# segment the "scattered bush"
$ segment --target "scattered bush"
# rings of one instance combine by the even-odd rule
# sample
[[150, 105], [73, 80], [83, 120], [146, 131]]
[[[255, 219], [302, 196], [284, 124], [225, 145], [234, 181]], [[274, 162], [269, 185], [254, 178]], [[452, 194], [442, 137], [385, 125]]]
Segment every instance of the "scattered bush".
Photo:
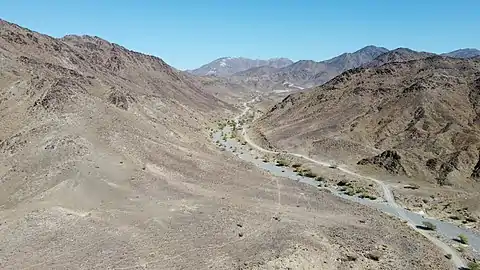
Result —
[[476, 262], [469, 262], [468, 265], [467, 264], [469, 270], [480, 270], [480, 264]]
[[348, 182], [347, 180], [342, 180], [338, 182], [337, 185], [340, 186], [345, 186], [349, 183]]
[[284, 160], [277, 160], [276, 162], [276, 166], [281, 166], [279, 167], [288, 166], [288, 163]]
[[376, 196], [368, 194], [369, 193], [362, 192], [359, 196], [359, 198], [365, 199], [376, 200], [377, 198]]
[[421, 223], [423, 224], [423, 226], [425, 229], [435, 231], [436, 229], [436, 225], [430, 222], [426, 221], [425, 221]]
[[477, 222], [478, 220], [474, 217], [467, 217], [466, 220], [468, 222]]
[[317, 181], [325, 181], [325, 178], [321, 176], [318, 176], [314, 179]]
[[292, 168], [300, 168], [302, 165], [303, 164], [295, 163], [293, 165], [292, 163]]
[[305, 171], [303, 175], [306, 177], [313, 178], [317, 177], [318, 176], [314, 173], [310, 171]]
[[458, 235], [458, 238], [459, 242], [463, 244], [468, 245], [469, 242], [467, 236], [466, 236], [462, 234]]
[[381, 256], [380, 252], [376, 251], [374, 251], [369, 253], [365, 256], [368, 258], [375, 261], [379, 261]]
[[452, 258], [452, 254], [447, 254], [444, 256], [448, 259], [451, 259]]
[[408, 184], [410, 185], [405, 185], [404, 188], [406, 189], [410, 189], [415, 190], [420, 188], [421, 187], [417, 184]]

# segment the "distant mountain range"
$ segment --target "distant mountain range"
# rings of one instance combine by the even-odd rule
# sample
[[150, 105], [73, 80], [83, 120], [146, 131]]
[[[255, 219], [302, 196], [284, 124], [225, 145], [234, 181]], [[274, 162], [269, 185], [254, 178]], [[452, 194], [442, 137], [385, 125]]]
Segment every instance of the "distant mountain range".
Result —
[[472, 58], [480, 56], [480, 50], [471, 48], [467, 48], [465, 49], [461, 49], [453, 51], [454, 52], [446, 53], [442, 54], [442, 55], [451, 57], [456, 58], [464, 58], [464, 59], [468, 58]]
[[221, 77], [229, 76], [235, 73], [239, 72], [253, 68], [264, 66], [279, 68], [287, 66], [293, 63], [293, 61], [289, 59], [285, 58], [277, 58], [265, 60], [251, 59], [240, 57], [224, 57], [215, 60], [209, 63], [204, 65], [197, 69], [186, 71], [195, 75], [204, 76], [209, 75], [213, 75]]
[[[391, 50], [382, 47], [378, 47], [370, 45], [363, 48], [352, 53], [344, 53], [334, 58], [318, 62], [311, 60], [302, 60], [294, 62], [286, 58], [278, 58], [266, 60], [254, 60], [246, 58], [221, 58], [216, 60], [197, 69], [186, 71], [195, 75], [202, 76], [206, 76], [210, 75], [227, 78], [230, 82], [261, 90], [284, 89], [286, 85], [293, 85], [297, 88], [313, 87], [324, 83], [347, 70], [359, 67], [374, 67], [393, 62], [402, 62], [421, 59], [437, 55], [429, 52], [420, 52], [405, 48], [399, 48]], [[457, 58], [469, 58], [480, 57], [480, 50], [468, 48], [456, 50], [448, 53], [440, 54], [443, 56]]]

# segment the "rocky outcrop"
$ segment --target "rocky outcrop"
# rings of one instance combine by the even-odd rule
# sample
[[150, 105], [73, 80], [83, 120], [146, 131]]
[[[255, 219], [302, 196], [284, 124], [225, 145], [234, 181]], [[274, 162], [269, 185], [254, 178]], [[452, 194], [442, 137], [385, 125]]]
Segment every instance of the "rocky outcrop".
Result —
[[400, 161], [402, 157], [395, 151], [391, 150], [387, 150], [379, 155], [369, 158], [365, 158], [361, 160], [356, 164], [361, 165], [374, 165], [382, 168], [393, 174], [397, 175], [400, 174], [404, 175], [406, 174], [405, 170]]
[[476, 181], [480, 182], [480, 155], [479, 153], [479, 157], [478, 161], [475, 166], [472, 172], [471, 177], [475, 179]]

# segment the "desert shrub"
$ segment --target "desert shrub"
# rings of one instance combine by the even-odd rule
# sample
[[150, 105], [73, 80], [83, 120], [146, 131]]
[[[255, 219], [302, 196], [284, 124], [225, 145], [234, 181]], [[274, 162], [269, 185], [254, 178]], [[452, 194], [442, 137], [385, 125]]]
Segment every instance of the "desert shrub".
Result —
[[348, 183], [350, 183], [346, 180], [342, 180], [338, 182], [337, 185], [340, 186], [347, 186]]
[[480, 270], [480, 264], [476, 262], [469, 262], [468, 265], [467, 264], [469, 270]]
[[347, 189], [347, 191], [345, 193], [346, 195], [351, 196], [355, 195], [355, 191], [352, 189]]
[[430, 222], [426, 221], [422, 222], [424, 228], [430, 230], [434, 231], [435, 229], [436, 231], [436, 225]]
[[302, 165], [303, 164], [295, 163], [293, 165], [292, 163], [292, 168], [300, 168]]
[[467, 236], [466, 236], [462, 234], [461, 234], [459, 235], [458, 236], [458, 240], [463, 244], [468, 245], [469, 242]]
[[452, 254], [447, 254], [444, 256], [448, 259], [451, 259], [452, 258]]
[[325, 181], [325, 178], [321, 176], [318, 176], [314, 179], [317, 181]]
[[278, 166], [288, 166], [288, 163], [284, 160], [280, 160], [282, 159], [278, 160], [277, 159], [276, 164]]
[[310, 178], [315, 178], [317, 175], [314, 173], [310, 171], [305, 171], [303, 175]]
[[478, 221], [477, 218], [473, 217], [467, 217], [465, 220], [468, 222], [477, 222]]

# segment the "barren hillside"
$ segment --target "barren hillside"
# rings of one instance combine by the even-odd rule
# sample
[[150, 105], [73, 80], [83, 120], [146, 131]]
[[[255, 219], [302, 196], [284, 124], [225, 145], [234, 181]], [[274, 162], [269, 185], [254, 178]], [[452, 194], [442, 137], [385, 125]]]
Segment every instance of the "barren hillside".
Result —
[[310, 60], [301, 60], [286, 66], [275, 68], [271, 67], [267, 68], [266, 67], [254, 68], [233, 74], [230, 78], [231, 81], [245, 84], [258, 89], [283, 89], [279, 87], [286, 82], [294, 84], [303, 87], [311, 87], [323, 84], [337, 75], [352, 68], [355, 68], [371, 61], [380, 55], [388, 51], [386, 48], [371, 46], [367, 46], [352, 53], [344, 53], [336, 57], [321, 62], [317, 62]]
[[[480, 139], [479, 115], [480, 89], [480, 61], [436, 57], [414, 61], [390, 63], [376, 68], [361, 68], [348, 71], [335, 78], [325, 85], [308, 92], [290, 95], [270, 110], [256, 125], [271, 140], [280, 144], [293, 144], [303, 142], [313, 154], [344, 152], [352, 163], [387, 150], [398, 153], [401, 158], [388, 152], [376, 159], [365, 160], [360, 163], [375, 163], [384, 166], [394, 174], [405, 174], [416, 179], [426, 179], [442, 185], [447, 184], [469, 185], [478, 181], [478, 170]], [[390, 159], [395, 165], [382, 163], [380, 159]]]
[[70, 35], [59, 40], [0, 20], [0, 241], [0, 269], [204, 269], [267, 269], [276, 268], [309, 269], [448, 269], [450, 264], [438, 250], [403, 224], [375, 210], [341, 200], [327, 193], [280, 178], [275, 178], [214, 147], [205, 128], [216, 119], [228, 117], [230, 107], [200, 87], [202, 83], [172, 68], [158, 58], [134, 52], [96, 37]]

